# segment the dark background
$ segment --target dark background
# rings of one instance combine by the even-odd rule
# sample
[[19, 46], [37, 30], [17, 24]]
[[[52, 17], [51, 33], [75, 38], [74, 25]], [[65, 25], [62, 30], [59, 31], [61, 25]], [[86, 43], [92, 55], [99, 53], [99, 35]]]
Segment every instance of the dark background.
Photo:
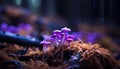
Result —
[[[88, 22], [92, 24], [92, 23], [95, 24], [100, 24], [112, 26], [117, 27], [119, 27], [120, 23], [119, 25], [120, 19], [120, 0], [0, 0], [0, 5], [11, 5], [23, 7], [28, 9], [36, 13], [44, 14], [49, 16], [53, 16], [55, 15], [65, 18], [69, 20], [74, 20], [72, 21], [77, 20], [83, 22]], [[34, 4], [35, 4], [39, 3], [39, 5], [35, 8], [33, 10]], [[36, 2], [32, 5], [28, 4], [31, 2], [29, 1], [34, 1]], [[20, 1], [20, 3], [18, 6], [17, 1]]]

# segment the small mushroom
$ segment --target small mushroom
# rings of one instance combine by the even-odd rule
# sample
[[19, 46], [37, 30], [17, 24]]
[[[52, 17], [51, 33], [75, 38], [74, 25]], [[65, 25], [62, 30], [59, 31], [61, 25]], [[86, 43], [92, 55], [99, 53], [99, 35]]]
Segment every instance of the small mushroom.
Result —
[[72, 30], [66, 27], [65, 27], [60, 30], [63, 32], [70, 32]]

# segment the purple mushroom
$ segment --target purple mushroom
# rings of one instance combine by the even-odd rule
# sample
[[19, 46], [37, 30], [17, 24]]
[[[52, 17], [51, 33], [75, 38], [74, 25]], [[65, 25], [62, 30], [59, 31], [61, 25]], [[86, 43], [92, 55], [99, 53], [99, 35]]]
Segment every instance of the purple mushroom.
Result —
[[63, 28], [60, 30], [64, 33], [69, 32], [72, 30], [66, 27]]
[[50, 42], [49, 42], [45, 40], [44, 40], [39, 43], [42, 44], [43, 44], [43, 51], [45, 52], [49, 50], [48, 46], [50, 46]]

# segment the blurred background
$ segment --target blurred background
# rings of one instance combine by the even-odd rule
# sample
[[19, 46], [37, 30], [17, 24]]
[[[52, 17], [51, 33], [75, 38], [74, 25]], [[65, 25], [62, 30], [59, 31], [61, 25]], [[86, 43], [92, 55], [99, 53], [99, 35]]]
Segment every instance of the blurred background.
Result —
[[72, 30], [71, 34], [75, 35], [77, 40], [78, 37], [84, 41], [84, 42], [97, 43], [102, 44], [100, 45], [110, 50], [116, 58], [116, 59], [120, 59], [120, 33], [119, 29], [120, 23], [120, 0], [0, 0], [0, 28], [2, 31], [6, 31], [14, 33], [19, 33], [19, 34], [31, 37], [35, 37], [40, 35], [43, 34], [47, 34], [47, 35], [51, 34], [52, 31], [56, 29], [60, 29], [65, 26], [71, 28]]

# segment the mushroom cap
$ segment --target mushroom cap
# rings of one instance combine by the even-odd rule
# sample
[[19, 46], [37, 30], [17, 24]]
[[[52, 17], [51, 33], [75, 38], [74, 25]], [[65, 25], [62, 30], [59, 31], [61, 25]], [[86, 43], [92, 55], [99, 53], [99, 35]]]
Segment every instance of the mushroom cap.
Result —
[[67, 35], [67, 39], [68, 38], [74, 39], [74, 35]]
[[59, 30], [55, 30], [54, 29], [53, 34], [60, 34], [62, 32]]
[[51, 43], [45, 40], [44, 40], [40, 42], [40, 44], [47, 45], [49, 45]]
[[70, 38], [69, 38], [65, 40], [69, 41], [67, 42], [72, 42], [74, 40]]
[[66, 27], [65, 27], [60, 30], [63, 32], [70, 32], [72, 30]]

